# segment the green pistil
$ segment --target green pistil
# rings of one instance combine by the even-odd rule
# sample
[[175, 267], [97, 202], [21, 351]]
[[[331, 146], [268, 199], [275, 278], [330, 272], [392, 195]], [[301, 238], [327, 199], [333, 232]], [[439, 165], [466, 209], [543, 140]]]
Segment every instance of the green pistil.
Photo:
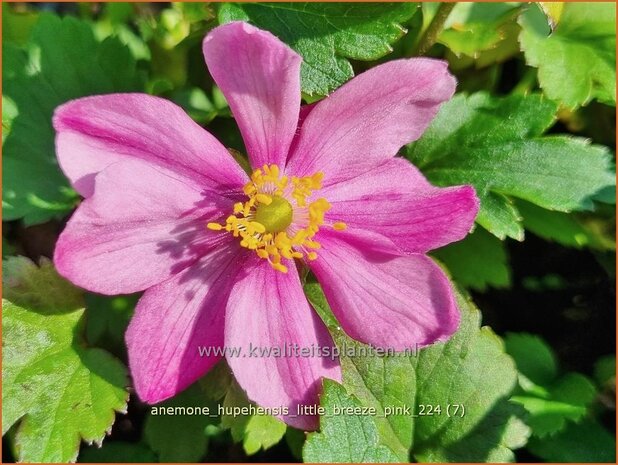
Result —
[[293, 217], [293, 210], [291, 204], [284, 198], [280, 196], [273, 196], [271, 204], [260, 204], [257, 206], [254, 220], [264, 226], [267, 232], [274, 233], [284, 231], [291, 224]]

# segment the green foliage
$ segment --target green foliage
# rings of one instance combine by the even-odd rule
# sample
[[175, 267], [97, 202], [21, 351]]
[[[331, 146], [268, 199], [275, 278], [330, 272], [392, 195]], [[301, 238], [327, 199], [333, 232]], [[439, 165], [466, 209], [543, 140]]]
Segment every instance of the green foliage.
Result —
[[320, 463], [377, 463], [397, 463], [401, 461], [389, 448], [379, 443], [376, 426], [371, 417], [367, 416], [336, 413], [335, 409], [347, 409], [362, 408], [361, 403], [354, 397], [348, 394], [343, 386], [331, 380], [325, 379], [323, 383], [324, 390], [322, 395], [320, 405], [327, 411], [321, 418], [320, 433], [310, 433], [303, 450], [303, 457], [305, 462]]
[[124, 334], [129, 322], [138, 299], [139, 295], [119, 296], [110, 297], [88, 293], [85, 297], [88, 312], [86, 322], [86, 335], [87, 341], [91, 344], [105, 347], [115, 353], [124, 353]]
[[[513, 25], [513, 21], [521, 10], [517, 3], [498, 2], [486, 5], [472, 2], [463, 2], [457, 4], [446, 21], [444, 29], [439, 37], [439, 42], [447, 46], [450, 51], [457, 55], [463, 54], [472, 57], [478, 57], [482, 52], [494, 49], [503, 41]], [[426, 5], [431, 8], [432, 3]]]
[[549, 346], [540, 338], [531, 334], [519, 333], [509, 333], [504, 341], [507, 353], [515, 360], [520, 378], [524, 378], [537, 385], [546, 385], [556, 378], [558, 370], [557, 363], [555, 355]]
[[531, 452], [549, 462], [558, 463], [562, 462], [571, 463], [616, 463], [616, 438], [596, 421], [591, 419], [586, 419], [578, 424], [569, 424], [565, 430], [558, 434], [541, 440], [533, 437], [528, 445]]
[[[113, 36], [99, 43], [95, 39], [91, 28], [87, 23], [71, 17], [61, 18], [43, 13], [33, 27], [28, 43], [23, 49], [10, 42], [3, 42], [3, 92], [10, 101], [9, 112], [14, 115], [10, 120], [10, 132], [3, 142], [3, 218], [7, 220], [23, 218], [26, 223], [40, 223], [68, 212], [74, 207], [77, 198], [59, 169], [54, 153], [54, 133], [51, 122], [53, 111], [58, 105], [75, 98], [89, 95], [138, 90], [142, 89], [135, 62], [128, 48]], [[9, 101], [3, 98], [3, 107]]]
[[[525, 445], [528, 430], [519, 417], [521, 410], [507, 400], [516, 383], [517, 372], [512, 361], [505, 353], [500, 339], [486, 327], [480, 328], [480, 313], [467, 298], [459, 295], [458, 302], [463, 315], [459, 331], [446, 343], [433, 345], [411, 355], [399, 354], [384, 357], [368, 356], [347, 356], [348, 349], [342, 351], [343, 381], [347, 391], [358, 399], [363, 406], [374, 408], [378, 415], [372, 417], [378, 432], [379, 442], [396, 455], [398, 461], [407, 461], [409, 450], [417, 461], [449, 461], [464, 462], [513, 460], [512, 449]], [[338, 347], [354, 348], [357, 354], [362, 354], [363, 344], [352, 340], [336, 327], [330, 327]], [[324, 311], [324, 303], [315, 286], [311, 286], [308, 297], [311, 303]], [[334, 428], [322, 431], [321, 441], [337, 445], [338, 437], [329, 438]], [[320, 459], [336, 460], [340, 458], [334, 448], [332, 458], [321, 451]], [[307, 457], [307, 445], [304, 459], [313, 460], [314, 456]]]
[[10, 258], [3, 270], [3, 361], [2, 420], [4, 433], [19, 420], [20, 425], [15, 435], [14, 442], [18, 460], [29, 462], [60, 462], [75, 461], [81, 441], [101, 443], [113, 424], [116, 412], [125, 411], [128, 400], [126, 370], [121, 363], [102, 350], [86, 347], [83, 335], [83, 302], [76, 289], [57, 275], [50, 264], [44, 262], [40, 269], [24, 258]]
[[153, 451], [149, 449], [146, 445], [140, 443], [118, 442], [107, 442], [104, 447], [100, 447], [92, 446], [84, 449], [80, 452], [79, 459], [79, 463], [155, 463], [157, 458]]
[[[584, 374], [563, 371], [573, 362], [571, 354], [560, 352], [561, 359], [541, 337], [523, 333], [508, 333], [503, 340], [481, 324], [480, 313], [468, 298], [458, 295], [463, 323], [453, 339], [411, 353], [386, 356], [342, 354], [343, 383], [325, 380], [320, 402], [328, 413], [320, 418], [320, 431], [307, 434], [267, 415], [231, 414], [223, 409], [253, 407], [224, 360], [188, 390], [160, 404], [167, 408], [209, 407], [211, 415], [156, 415], [137, 398], [108, 439], [116, 414], [127, 409], [129, 380], [124, 365], [109, 354], [126, 361], [125, 331], [139, 296], [104, 296], [86, 293], [59, 277], [50, 261], [42, 258], [39, 266], [17, 254], [50, 254], [53, 236], [79, 201], [57, 164], [51, 118], [58, 104], [88, 95], [135, 91], [158, 95], [179, 104], [199, 124], [206, 127], [249, 170], [244, 143], [224, 97], [206, 71], [200, 45], [206, 33], [219, 24], [242, 19], [273, 33], [303, 56], [302, 91], [305, 102], [317, 102], [357, 74], [384, 61], [413, 57], [440, 3], [390, 3], [117, 3], [37, 4], [6, 3], [2, 16], [3, 70], [2, 124], [3, 168], [3, 304], [3, 432], [9, 458], [29, 462], [189, 462], [208, 460], [242, 461], [243, 453], [258, 461], [365, 462], [497, 462], [515, 460], [514, 450], [523, 446], [539, 460], [558, 462], [615, 462], [615, 435], [605, 427], [615, 411], [615, 354], [589, 360]], [[458, 81], [458, 94], [443, 106], [425, 134], [403, 152], [437, 186], [473, 184], [482, 202], [476, 228], [465, 239], [431, 252], [459, 286], [479, 292], [510, 287], [511, 272], [538, 306], [549, 289], [558, 296], [587, 295], [587, 282], [598, 283], [597, 269], [574, 261], [574, 278], [565, 279], [558, 270], [536, 266], [537, 257], [522, 255], [529, 247], [505, 242], [506, 237], [523, 242], [526, 231], [552, 243], [550, 257], [566, 257], [592, 253], [611, 277], [615, 272], [615, 186], [613, 149], [615, 145], [615, 5], [611, 3], [461, 3], [456, 4], [426, 55], [445, 60]], [[310, 276], [303, 290], [331, 332], [339, 349], [368, 350], [342, 332], [319, 284]], [[504, 289], [478, 297], [498, 329], [509, 331], [501, 304], [514, 296]], [[335, 408], [375, 409], [375, 414], [332, 414]], [[543, 336], [561, 346], [568, 343], [558, 327]], [[38, 247], [43, 228], [50, 247]], [[533, 318], [517, 327], [533, 328]], [[512, 273], [509, 260], [518, 265]]]
[[610, 387], [615, 386], [616, 370], [616, 357], [617, 356], [613, 355], [603, 357], [596, 362], [594, 368], [594, 376], [597, 383], [599, 385], [602, 387], [608, 386]]
[[523, 224], [526, 229], [545, 239], [555, 241], [564, 246], [579, 248], [587, 247], [602, 250], [615, 250], [615, 243], [612, 238], [595, 228], [595, 224], [586, 222], [571, 214], [567, 214], [562, 212], [548, 211], [525, 201], [517, 201], [517, 208], [521, 213], [523, 217]]
[[172, 98], [178, 105], [182, 106], [185, 110], [196, 122], [204, 124], [208, 123], [218, 116], [227, 116], [230, 114], [227, 103], [223, 95], [219, 89], [215, 87], [212, 93], [212, 97], [208, 96], [202, 89], [196, 88], [182, 89], [174, 93]]
[[354, 76], [353, 69], [349, 59], [366, 61], [375, 60], [392, 52], [391, 45], [405, 34], [406, 30], [402, 25], [415, 14], [418, 6], [414, 3], [226, 3], [219, 8], [219, 19], [221, 23], [239, 20], [248, 21], [260, 28], [269, 30], [297, 51], [303, 58], [301, 74], [303, 92], [311, 96], [325, 96]]
[[615, 105], [616, 101], [616, 7], [614, 3], [589, 2], [575, 3], [565, 3], [555, 30], [551, 30], [546, 17], [537, 5], [532, 4], [520, 20], [522, 30], [520, 42], [528, 64], [538, 69], [538, 79], [541, 87], [547, 96], [570, 108], [583, 105], [595, 98], [604, 103]]
[[596, 394], [596, 389], [593, 383], [586, 377], [578, 373], [569, 373], [559, 376], [556, 359], [550, 347], [540, 338], [529, 334], [510, 334], [505, 338], [507, 351], [515, 359], [519, 372], [519, 385], [522, 392], [512, 398], [519, 403], [530, 413], [528, 423], [532, 429], [533, 436], [540, 438], [563, 431], [569, 421], [577, 422], [582, 419]]
[[[248, 415], [246, 414], [236, 415], [225, 413], [221, 418], [221, 426], [230, 429], [232, 437], [236, 442], [242, 442], [244, 451], [249, 455], [254, 454], [262, 449], [267, 449], [278, 443], [284, 437], [286, 430], [286, 425], [279, 420], [269, 415], [260, 414]], [[236, 382], [232, 381], [229, 386], [223, 401], [223, 409], [239, 407], [238, 408], [248, 407], [251, 403], [247, 398], [244, 392]]]
[[453, 279], [462, 286], [476, 290], [483, 291], [489, 286], [497, 288], [502, 288], [510, 286], [510, 269], [508, 265], [508, 258], [504, 244], [498, 239], [483, 229], [477, 228], [463, 240], [434, 251], [431, 254], [444, 263], [450, 272]]
[[[216, 421], [217, 416], [216, 407], [206, 396], [199, 384], [195, 384], [186, 390], [169, 400], [153, 406], [144, 426], [144, 438], [149, 447], [157, 454], [159, 461], [164, 463], [175, 462], [199, 462], [206, 453], [208, 445], [208, 438], [205, 433], [205, 428]], [[153, 413], [158, 411], [159, 407], [181, 408], [178, 412], [172, 415]], [[185, 408], [200, 409], [202, 413], [187, 414]], [[209, 414], [205, 416], [203, 408], [209, 409]]]
[[486, 93], [477, 93], [470, 96], [458, 95], [442, 106], [438, 115], [420, 140], [407, 146], [407, 157], [421, 169], [431, 182], [443, 186], [472, 183], [481, 199], [481, 208], [477, 222], [502, 240], [507, 236], [522, 240], [519, 212], [506, 196], [521, 198], [546, 209], [561, 211], [591, 209], [593, 205], [591, 197], [602, 189], [615, 184], [615, 175], [611, 172], [609, 153], [604, 147], [591, 145], [583, 139], [560, 135], [542, 136], [554, 121], [556, 105], [538, 95], [513, 95], [503, 98], [492, 97]]
[[232, 438], [235, 442], [242, 443], [246, 455], [252, 455], [261, 450], [266, 450], [280, 442], [286, 432], [286, 425], [281, 421], [269, 415], [261, 414], [234, 414], [234, 409], [247, 409], [254, 404], [248, 400], [245, 393], [234, 379], [226, 362], [221, 360], [200, 382], [201, 389], [211, 400], [219, 402], [223, 409], [220, 416], [220, 427], [230, 431]]

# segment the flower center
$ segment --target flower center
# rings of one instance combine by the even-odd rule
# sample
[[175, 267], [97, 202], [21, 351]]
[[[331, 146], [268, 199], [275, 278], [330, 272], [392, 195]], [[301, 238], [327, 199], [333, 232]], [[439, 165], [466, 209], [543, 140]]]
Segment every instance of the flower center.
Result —
[[256, 208], [254, 221], [263, 225], [267, 233], [275, 233], [286, 230], [293, 220], [293, 209], [291, 204], [283, 196], [272, 196], [270, 204], [258, 204], [257, 208]]
[[314, 260], [318, 257], [315, 250], [320, 248], [320, 244], [313, 239], [321, 226], [329, 226], [337, 230], [344, 230], [346, 225], [341, 222], [325, 225], [325, 213], [332, 207], [325, 198], [314, 199], [314, 191], [321, 189], [322, 172], [306, 177], [293, 177], [281, 176], [277, 165], [264, 165], [262, 169], [255, 170], [251, 176], [251, 180], [242, 189], [249, 199], [244, 202], [239, 202], [234, 205], [233, 214], [227, 217], [225, 224], [208, 223], [206, 228], [216, 231], [227, 231], [240, 238], [240, 245], [256, 252], [259, 257], [267, 260], [274, 269], [286, 273], [289, 269], [281, 260], [303, 259]]

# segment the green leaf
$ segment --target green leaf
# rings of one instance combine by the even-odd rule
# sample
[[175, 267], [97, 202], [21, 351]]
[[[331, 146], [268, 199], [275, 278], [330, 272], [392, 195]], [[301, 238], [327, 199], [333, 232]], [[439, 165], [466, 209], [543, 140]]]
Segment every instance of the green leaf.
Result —
[[[377, 415], [373, 417], [379, 436], [379, 442], [390, 449], [400, 462], [407, 461], [409, 448], [417, 461], [455, 461], [468, 462], [513, 460], [512, 449], [524, 445], [528, 432], [526, 427], [520, 420], [521, 409], [506, 400], [516, 384], [517, 373], [512, 361], [504, 352], [501, 340], [486, 327], [480, 329], [480, 312], [465, 297], [457, 296], [463, 320], [459, 330], [447, 343], [438, 343], [410, 355], [404, 353], [381, 357], [361, 355], [367, 354], [366, 346], [349, 338], [339, 329], [331, 327], [336, 344], [340, 347], [344, 386], [349, 393], [357, 398], [363, 406], [375, 408]], [[308, 297], [314, 308], [317, 292], [314, 286]], [[329, 431], [322, 430], [324, 441], [328, 441]], [[336, 444], [338, 436], [331, 441]]]
[[416, 364], [416, 405], [440, 405], [448, 410], [448, 406], [460, 405], [464, 409], [460, 416], [436, 415], [421, 418], [416, 422], [413, 451], [415, 458], [419, 461], [491, 462], [510, 461], [514, 459], [512, 450], [524, 445], [529, 433], [528, 428], [521, 422], [521, 411], [507, 400], [516, 382], [516, 371], [512, 360], [505, 354], [502, 340], [487, 327], [480, 327], [481, 315], [479, 311], [468, 298], [458, 295], [458, 304], [463, 316], [459, 331], [445, 344], [436, 344], [420, 351]]
[[615, 385], [616, 371], [616, 355], [609, 355], [601, 358], [595, 362], [594, 369], [594, 377], [597, 383], [602, 387]]
[[172, 96], [172, 100], [179, 105], [197, 122], [201, 124], [207, 124], [220, 114], [229, 115], [229, 110], [225, 101], [221, 102], [214, 98], [210, 98], [202, 89], [195, 87], [194, 88], [182, 89], [176, 92]]
[[3, 10], [2, 17], [2, 37], [3, 41], [9, 41], [21, 46], [27, 43], [33, 27], [38, 19], [39, 13], [35, 11], [14, 12], [10, 7]]
[[137, 443], [119, 442], [108, 442], [102, 447], [91, 447], [85, 448], [80, 452], [79, 459], [79, 463], [153, 463], [157, 461], [157, 458], [153, 451], [143, 444]]
[[353, 415], [342, 413], [337, 413], [336, 409], [347, 409], [362, 408], [361, 404], [355, 397], [348, 394], [343, 386], [329, 379], [323, 379], [323, 393], [320, 400], [320, 405], [327, 411], [320, 419], [320, 432], [310, 433], [303, 448], [303, 457], [305, 462], [320, 463], [397, 463], [401, 461], [389, 448], [379, 443], [378, 432], [371, 416]]
[[304, 292], [314, 308], [325, 323], [327, 327], [337, 327], [339, 324], [333, 314], [319, 283], [314, 281], [315, 282], [307, 282], [304, 287]]
[[505, 339], [505, 343], [508, 353], [515, 359], [519, 373], [519, 383], [522, 393], [513, 397], [513, 401], [521, 404], [529, 413], [528, 425], [532, 428], [533, 436], [544, 437], [554, 434], [564, 429], [569, 421], [576, 422], [582, 419], [596, 395], [596, 389], [593, 383], [586, 377], [577, 373], [568, 373], [559, 377], [556, 357], [550, 347], [540, 337], [524, 333], [509, 333]]
[[310, 96], [319, 95], [326, 95], [354, 76], [353, 69], [348, 59], [368, 61], [377, 59], [392, 52], [391, 45], [407, 32], [402, 25], [416, 13], [417, 3], [224, 3], [219, 10], [219, 22], [224, 23], [237, 20], [248, 21], [260, 28], [269, 30], [299, 53], [304, 59], [301, 70], [302, 91]]
[[487, 192], [482, 199], [483, 203], [476, 219], [477, 223], [503, 241], [507, 236], [519, 241], [524, 241], [524, 228], [521, 223], [522, 217], [511, 199], [504, 195], [493, 192]]
[[95, 40], [91, 27], [86, 23], [69, 16], [62, 19], [48, 14], [42, 14], [35, 25], [26, 48], [21, 49], [10, 43], [3, 43], [3, 91], [15, 107], [17, 115], [12, 119], [10, 132], [3, 142], [3, 218], [9, 220], [23, 218], [28, 224], [44, 222], [51, 218], [65, 214], [73, 208], [77, 198], [58, 166], [54, 149], [54, 131], [52, 127], [52, 115], [55, 108], [68, 100], [89, 95], [141, 90], [134, 60], [128, 48], [113, 36], [99, 43]]
[[49, 262], [44, 262], [40, 268], [22, 258], [11, 258], [3, 271], [3, 287], [4, 293], [2, 322], [4, 335], [2, 409], [3, 434], [19, 420], [20, 424], [14, 439], [18, 461], [35, 462], [62, 462], [75, 461], [81, 441], [101, 443], [113, 424], [116, 412], [125, 412], [128, 399], [126, 369], [121, 363], [102, 350], [86, 347], [83, 335], [84, 319], [83, 303], [75, 289], [55, 273]]
[[88, 342], [95, 345], [102, 346], [116, 353], [124, 353], [125, 349], [124, 334], [131, 318], [139, 297], [139, 294], [120, 296], [105, 296], [87, 293], [85, 297], [88, 310], [86, 325], [86, 335]]
[[286, 430], [286, 424], [272, 416], [261, 413], [252, 414], [241, 413], [237, 415], [227, 413], [233, 409], [248, 409], [252, 404], [247, 398], [244, 392], [234, 379], [229, 386], [223, 402], [224, 413], [221, 417], [221, 426], [230, 429], [232, 437], [236, 442], [242, 442], [244, 451], [249, 455], [255, 454], [261, 449], [265, 450], [275, 445], [284, 437]]
[[10, 133], [13, 121], [18, 114], [17, 108], [13, 100], [3, 95], [2, 98], [2, 144]]
[[[157, 454], [159, 461], [164, 463], [177, 462], [199, 462], [207, 452], [208, 440], [205, 430], [207, 426], [218, 421], [216, 406], [209, 400], [198, 384], [195, 384], [171, 399], [153, 406], [144, 426], [144, 438], [149, 447]], [[174, 414], [162, 414], [171, 408]], [[206, 415], [204, 409], [209, 409]], [[187, 408], [191, 409], [189, 414]]]
[[546, 385], [552, 382], [556, 378], [558, 370], [557, 361], [552, 349], [539, 337], [531, 334], [523, 333], [508, 333], [504, 339], [505, 347], [508, 354], [515, 360], [519, 373], [530, 381], [538, 385]]
[[601, 233], [592, 230], [588, 227], [574, 215], [560, 212], [551, 212], [524, 201], [517, 201], [517, 207], [523, 216], [523, 223], [526, 229], [547, 240], [555, 241], [564, 246], [579, 248], [588, 247], [601, 250], [614, 250], [616, 246], [614, 242], [605, 238]]
[[521, 404], [530, 414], [527, 424], [532, 428], [533, 436], [543, 438], [564, 429], [569, 421], [577, 422], [585, 416], [589, 405], [594, 399], [596, 392], [595, 387], [589, 379], [579, 373], [569, 373], [560, 378], [549, 387], [543, 398], [532, 395], [518, 395], [513, 397], [513, 401]]
[[604, 103], [616, 105], [616, 58], [615, 54], [616, 42], [616, 7], [614, 3], [587, 2], [585, 3], [565, 3], [555, 30], [551, 31], [549, 22], [540, 8], [536, 5], [531, 5], [526, 13], [521, 16], [520, 23], [522, 27], [520, 42], [528, 64], [538, 69], [539, 84], [547, 96], [570, 108], [574, 108], [587, 103], [594, 98]]
[[478, 222], [499, 238], [506, 236], [521, 239], [520, 215], [507, 196], [521, 198], [546, 209], [561, 211], [590, 209], [594, 206], [591, 197], [601, 190], [615, 184], [615, 177], [611, 170], [609, 151], [604, 147], [591, 145], [584, 139], [561, 135], [541, 136], [554, 121], [556, 105], [538, 95], [516, 95], [500, 98], [481, 92], [469, 96], [459, 95], [442, 106], [438, 115], [420, 140], [407, 146], [407, 157], [422, 170], [432, 183], [442, 186], [473, 184], [482, 202]]
[[84, 307], [84, 301], [82, 291], [66, 280], [59, 276], [50, 260], [42, 258], [38, 266], [26, 257], [17, 257], [10, 257], [2, 262], [3, 297], [19, 306], [50, 312], [62, 311], [63, 309], [76, 310]]
[[453, 279], [462, 286], [481, 291], [486, 290], [488, 286], [499, 288], [509, 287], [510, 283], [510, 270], [506, 250], [503, 243], [483, 229], [479, 228], [462, 240], [432, 252], [433, 255], [446, 265]]
[[286, 443], [292, 454], [297, 461], [302, 461], [302, 452], [304, 445], [306, 439], [305, 432], [295, 428], [288, 427], [286, 431], [285, 437]]
[[457, 4], [448, 17], [443, 30], [438, 37], [438, 41], [446, 46], [457, 55], [462, 54], [472, 57], [478, 57], [479, 53], [496, 48], [503, 39], [520, 11], [520, 7], [518, 3], [505, 2], [482, 4], [470, 2], [462, 2]]
[[596, 421], [592, 419], [586, 419], [578, 424], [569, 424], [565, 430], [557, 435], [541, 439], [531, 438], [528, 448], [534, 454], [548, 462], [557, 463], [616, 463], [616, 444], [615, 435], [610, 433]]
[[234, 380], [231, 370], [224, 359], [217, 363], [214, 367], [209, 370], [207, 374], [198, 381], [200, 384], [204, 393], [213, 401], [218, 401], [224, 398], [230, 388], [232, 383]]

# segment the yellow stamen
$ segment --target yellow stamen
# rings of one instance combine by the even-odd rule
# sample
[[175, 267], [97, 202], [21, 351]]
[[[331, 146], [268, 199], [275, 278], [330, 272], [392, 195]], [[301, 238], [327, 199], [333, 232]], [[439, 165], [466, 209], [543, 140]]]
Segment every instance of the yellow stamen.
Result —
[[207, 228], [211, 230], [218, 231], [222, 230], [224, 227], [221, 225], [217, 223], [213, 223], [211, 222], [207, 224]]
[[[278, 165], [265, 165], [260, 169], [255, 170], [250, 177], [251, 181], [243, 187], [243, 191], [248, 197], [247, 201], [234, 204], [233, 214], [227, 217], [224, 224], [208, 223], [207, 228], [214, 231], [227, 231], [240, 238], [240, 245], [250, 250], [254, 250], [259, 257], [267, 261], [276, 270], [287, 274], [289, 268], [281, 261], [297, 259], [317, 260], [318, 256], [316, 252], [306, 249], [318, 249], [322, 246], [313, 238], [325, 221], [325, 214], [332, 207], [325, 198], [314, 199], [314, 191], [321, 189], [323, 174], [319, 172], [307, 177], [292, 177], [282, 176]], [[346, 227], [344, 223], [338, 222], [331, 226], [336, 230], [342, 230]]]
[[257, 201], [265, 205], [269, 205], [271, 204], [273, 200], [272, 197], [266, 194], [258, 193], [255, 197]]
[[345, 223], [341, 222], [337, 222], [333, 224], [333, 228], [338, 231], [346, 230], [347, 226]]

